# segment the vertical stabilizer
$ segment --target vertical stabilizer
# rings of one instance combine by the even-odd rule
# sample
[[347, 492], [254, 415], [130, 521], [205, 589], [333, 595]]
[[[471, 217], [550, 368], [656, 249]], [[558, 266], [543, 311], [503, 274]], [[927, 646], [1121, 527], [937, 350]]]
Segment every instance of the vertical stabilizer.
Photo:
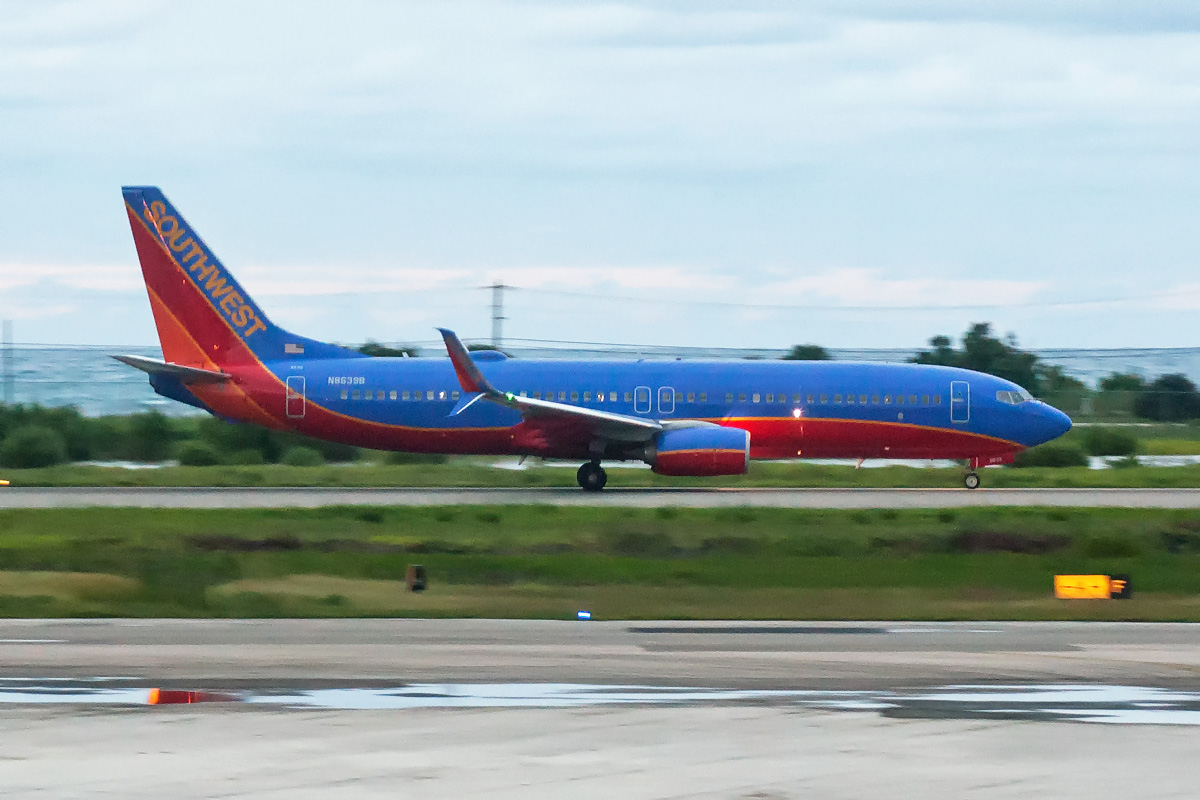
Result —
[[343, 358], [360, 356], [357, 352], [295, 335], [273, 324], [159, 189], [151, 186], [123, 187], [124, 200], [165, 359], [170, 362], [206, 369], [217, 369], [246, 363], [315, 358]]

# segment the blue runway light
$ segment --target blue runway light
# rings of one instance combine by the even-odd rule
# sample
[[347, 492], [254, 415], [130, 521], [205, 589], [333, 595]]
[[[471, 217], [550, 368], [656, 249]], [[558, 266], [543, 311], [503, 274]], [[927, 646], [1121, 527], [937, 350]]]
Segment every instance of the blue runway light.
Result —
[[590, 611], [582, 610], [577, 612], [577, 619], [582, 620], [590, 620], [592, 615]]

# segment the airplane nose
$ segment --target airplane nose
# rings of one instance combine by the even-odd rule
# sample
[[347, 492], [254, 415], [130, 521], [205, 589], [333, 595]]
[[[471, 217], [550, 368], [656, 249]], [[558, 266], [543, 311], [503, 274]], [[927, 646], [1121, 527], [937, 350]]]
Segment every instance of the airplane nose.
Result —
[[1044, 437], [1043, 442], [1050, 441], [1067, 433], [1071, 428], [1073, 423], [1069, 416], [1063, 412], [1046, 404], [1042, 410]]

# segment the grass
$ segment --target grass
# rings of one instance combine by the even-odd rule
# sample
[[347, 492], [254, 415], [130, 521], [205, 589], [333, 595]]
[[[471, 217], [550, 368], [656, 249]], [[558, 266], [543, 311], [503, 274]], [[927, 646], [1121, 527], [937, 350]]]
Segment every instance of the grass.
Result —
[[[1200, 510], [1010, 509], [832, 511], [780, 509], [614, 509], [508, 506], [459, 508], [341, 508], [264, 510], [54, 509], [0, 511], [0, 616], [176, 616], [180, 617], [395, 616], [570, 617], [584, 607], [600, 618], [1075, 619], [1200, 620]], [[1062, 602], [1050, 596], [1055, 572], [1131, 573], [1134, 601]], [[402, 578], [409, 563], [426, 565], [430, 590], [417, 595], [404, 591]]]
[[[302, 467], [279, 465], [188, 467], [131, 470], [119, 468], [74, 465], [22, 470], [12, 469], [0, 473], [15, 486], [55, 487], [140, 486], [268, 487], [576, 487], [574, 467], [543, 466], [522, 470], [500, 469], [466, 459], [456, 459], [444, 465], [395, 465], [367, 464]], [[940, 488], [960, 486], [960, 472], [956, 469], [938, 469], [904, 466], [858, 469], [848, 466], [801, 463], [754, 462], [747, 475], [717, 478], [672, 478], [655, 475], [647, 469], [610, 469], [610, 487], [814, 487]], [[1063, 468], [988, 469], [982, 473], [985, 487], [1093, 487], [1138, 488], [1163, 487], [1200, 488], [1200, 465], [1177, 467], [1149, 467], [1102, 470]]]

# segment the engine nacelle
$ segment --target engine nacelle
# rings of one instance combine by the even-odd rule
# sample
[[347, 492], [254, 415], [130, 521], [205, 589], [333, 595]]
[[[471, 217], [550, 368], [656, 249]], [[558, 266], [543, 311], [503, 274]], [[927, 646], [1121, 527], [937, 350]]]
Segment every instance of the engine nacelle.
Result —
[[655, 473], [672, 476], [711, 476], [744, 474], [747, 470], [749, 461], [750, 436], [748, 431], [737, 428], [705, 426], [701, 427], [669, 429], [659, 434], [652, 446], [647, 448], [645, 459]]

